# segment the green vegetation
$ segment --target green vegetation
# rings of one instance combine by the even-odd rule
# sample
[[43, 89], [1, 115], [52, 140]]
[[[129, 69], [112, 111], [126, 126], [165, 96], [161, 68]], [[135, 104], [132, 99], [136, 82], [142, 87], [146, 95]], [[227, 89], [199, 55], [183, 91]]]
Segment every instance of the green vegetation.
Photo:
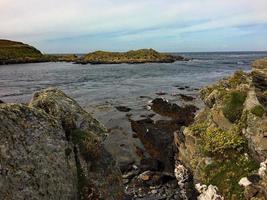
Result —
[[200, 148], [203, 152], [204, 153], [210, 155], [217, 155], [219, 154], [223, 156], [224, 155], [229, 151], [238, 149], [239, 148], [243, 149], [243, 148], [245, 144], [245, 140], [240, 136], [240, 132], [241, 130], [238, 126], [234, 126], [232, 130], [226, 131], [223, 130], [217, 127], [207, 126], [209, 125], [205, 122], [199, 122], [191, 125], [189, 128], [192, 131], [195, 136], [199, 136], [201, 140], [200, 144]]
[[0, 40], [0, 63], [2, 62], [6, 62], [14, 60], [29, 60], [39, 59], [43, 57], [42, 53], [33, 47], [30, 46], [19, 42], [15, 42], [6, 40]]
[[86, 159], [94, 158], [94, 159], [98, 158], [101, 150], [101, 143], [98, 137], [98, 136], [91, 132], [87, 132], [80, 129], [75, 129], [71, 131], [71, 139], [74, 144], [79, 146], [80, 151], [84, 158], [84, 159], [88, 160]]
[[262, 117], [263, 116], [265, 112], [264, 108], [260, 105], [257, 105], [255, 106], [250, 110], [252, 114], [257, 115], [255, 116]]
[[251, 158], [245, 154], [232, 154], [232, 157], [226, 160], [218, 159], [214, 161], [203, 169], [202, 170], [203, 175], [202, 179], [204, 180], [205, 184], [209, 184], [216, 185], [219, 189], [220, 192], [224, 195], [225, 199], [232, 200], [240, 200], [244, 199], [243, 194], [243, 189], [238, 183], [241, 178], [246, 177], [250, 175], [259, 168], [259, 165]]
[[237, 91], [233, 91], [229, 93], [224, 97], [223, 106], [223, 113], [225, 116], [227, 118], [233, 123], [240, 119], [243, 109], [243, 105], [245, 101], [246, 97], [246, 93], [244, 92]]
[[103, 64], [107, 63], [111, 64], [126, 63], [136, 63], [157, 62], [174, 62], [177, 60], [184, 60], [184, 58], [179, 56], [174, 56], [166, 54], [160, 53], [152, 49], [140, 49], [142, 50], [138, 50], [134, 51], [134, 50], [126, 52], [116, 52], [98, 51], [91, 53], [90, 53], [86, 55], [78, 61], [78, 63], [82, 63]]
[[231, 150], [235, 150], [238, 148], [243, 148], [245, 141], [239, 134], [238, 132], [230, 131], [225, 131], [219, 128], [214, 128], [208, 127], [202, 136], [202, 145], [203, 151], [209, 154], [217, 155], [219, 154], [224, 155], [227, 151]]

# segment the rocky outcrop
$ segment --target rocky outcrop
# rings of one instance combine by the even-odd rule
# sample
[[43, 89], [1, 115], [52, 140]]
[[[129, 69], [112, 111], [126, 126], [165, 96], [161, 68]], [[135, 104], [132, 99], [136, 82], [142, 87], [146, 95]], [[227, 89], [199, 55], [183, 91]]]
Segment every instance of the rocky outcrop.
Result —
[[[195, 118], [193, 124], [187, 127], [182, 131], [176, 131], [174, 135], [175, 141], [178, 151], [176, 158], [189, 169], [192, 171], [195, 180], [206, 185], [212, 185], [218, 187], [219, 192], [226, 199], [243, 199], [247, 192], [238, 183], [242, 177], [249, 177], [258, 167], [260, 162], [264, 161], [267, 157], [267, 128], [266, 103], [265, 94], [267, 90], [266, 83], [266, 65], [266, 60], [263, 60], [254, 62], [252, 73], [246, 73], [239, 71], [232, 76], [224, 79], [213, 85], [205, 88], [201, 90], [201, 96], [206, 106]], [[213, 193], [217, 191], [212, 188], [206, 187], [206, 193]], [[260, 193], [266, 192], [266, 190], [261, 190]], [[203, 198], [199, 195], [199, 199]]]
[[1, 174], [0, 185], [0, 193], [4, 195], [5, 199], [89, 199], [87, 200], [99, 199], [118, 200], [123, 198], [124, 194], [122, 183], [121, 174], [110, 154], [106, 151], [102, 144], [106, 134], [105, 128], [89, 114], [82, 109], [75, 101], [67, 96], [59, 90], [51, 88], [36, 93], [28, 106], [17, 104], [0, 104], [0, 114], [1, 122], [0, 127], [1, 143], [0, 148], [1, 152], [0, 163]]
[[0, 173], [0, 187], [1, 199], [9, 200], [38, 199], [77, 199], [77, 174], [74, 153], [70, 152], [67, 159], [66, 150], [73, 147], [66, 139], [65, 133], [60, 123], [41, 110], [18, 104], [0, 104]]
[[239, 182], [239, 184], [245, 188], [245, 193], [244, 191], [245, 197], [245, 199], [249, 200], [251, 199], [258, 200], [263, 199], [267, 199], [267, 189], [266, 191], [267, 185], [267, 160], [266, 160], [260, 164], [260, 167], [257, 173], [253, 174], [248, 177], [243, 177]]
[[114, 52], [98, 51], [91, 53], [88, 54], [84, 56], [77, 61], [77, 63], [82, 64], [116, 64], [127, 63], [131, 64], [150, 63], [172, 63], [176, 61], [184, 61], [188, 59], [181, 57], [183, 56], [175, 56], [168, 54], [160, 53], [152, 49], [141, 49], [139, 50], [134, 50], [126, 52], [120, 53], [122, 52]]

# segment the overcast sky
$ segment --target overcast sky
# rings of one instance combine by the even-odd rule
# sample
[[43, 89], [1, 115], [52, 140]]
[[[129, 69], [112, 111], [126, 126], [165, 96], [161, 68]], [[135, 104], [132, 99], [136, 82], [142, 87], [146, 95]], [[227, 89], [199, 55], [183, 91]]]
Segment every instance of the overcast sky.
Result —
[[104, 50], [121, 51], [132, 49], [145, 48], [154, 48], [160, 51], [175, 51], [179, 52], [190, 51], [200, 51], [267, 50], [267, 0], [10, 0], [0, 0], [0, 38], [3, 38], [22, 41], [34, 45], [42, 51], [46, 53], [69, 53], [67, 52], [82, 53], [100, 49]]

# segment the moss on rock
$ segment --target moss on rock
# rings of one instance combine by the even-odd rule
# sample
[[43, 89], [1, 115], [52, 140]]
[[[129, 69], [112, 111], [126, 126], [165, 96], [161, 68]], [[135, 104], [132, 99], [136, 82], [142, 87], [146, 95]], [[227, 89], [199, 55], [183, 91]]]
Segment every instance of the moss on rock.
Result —
[[264, 108], [260, 105], [258, 105], [254, 106], [250, 111], [252, 111], [250, 112], [257, 116], [260, 117], [262, 117], [263, 116], [265, 112]]
[[231, 92], [225, 96], [223, 103], [223, 112], [226, 118], [227, 118], [233, 123], [240, 119], [243, 109], [244, 106], [243, 105], [246, 99], [246, 94], [245, 92], [237, 91], [233, 91]]

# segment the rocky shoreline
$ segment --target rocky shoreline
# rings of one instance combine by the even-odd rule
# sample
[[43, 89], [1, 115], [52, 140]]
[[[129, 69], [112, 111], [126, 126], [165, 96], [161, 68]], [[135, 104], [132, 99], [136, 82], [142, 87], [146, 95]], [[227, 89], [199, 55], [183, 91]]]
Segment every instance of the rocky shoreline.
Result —
[[[120, 137], [114, 136], [113, 140], [128, 137], [119, 129], [108, 130], [73, 100], [58, 89], [52, 88], [36, 92], [28, 105], [4, 103], [0, 103], [0, 173], [0, 192], [4, 199], [81, 199], [94, 200], [98, 199], [113, 200], [161, 200], [190, 199], [209, 200], [232, 199], [267, 199], [267, 125], [266, 103], [267, 77], [267, 59], [261, 59], [252, 64], [253, 69], [251, 73], [237, 72], [232, 76], [224, 79], [215, 84], [202, 89], [200, 94], [205, 106], [201, 110], [193, 103], [198, 98], [179, 93], [178, 97], [184, 101], [184, 105], [179, 105], [162, 98], [151, 99], [145, 107], [149, 112], [137, 118], [131, 114], [131, 108], [117, 105], [116, 109], [124, 115], [134, 133], [132, 137], [136, 140], [136, 144], [130, 144], [136, 149], [139, 162], [134, 162], [126, 155], [116, 152], [112, 146], [117, 144], [107, 143], [115, 134], [122, 133]], [[120, 144], [120, 148], [131, 148], [127, 144]], [[163, 91], [157, 95], [164, 97]]]

